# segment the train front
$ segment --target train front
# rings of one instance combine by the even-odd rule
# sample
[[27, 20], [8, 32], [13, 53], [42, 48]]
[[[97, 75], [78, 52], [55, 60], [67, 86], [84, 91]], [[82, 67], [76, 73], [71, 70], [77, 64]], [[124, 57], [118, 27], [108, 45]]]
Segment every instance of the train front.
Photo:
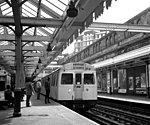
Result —
[[96, 104], [97, 98], [97, 85], [96, 72], [94, 68], [90, 65], [86, 63], [70, 63], [72, 64], [65, 65], [61, 73], [61, 81], [58, 90], [58, 100], [63, 100], [63, 101], [65, 104], [66, 105], [73, 108], [83, 108], [87, 109]]

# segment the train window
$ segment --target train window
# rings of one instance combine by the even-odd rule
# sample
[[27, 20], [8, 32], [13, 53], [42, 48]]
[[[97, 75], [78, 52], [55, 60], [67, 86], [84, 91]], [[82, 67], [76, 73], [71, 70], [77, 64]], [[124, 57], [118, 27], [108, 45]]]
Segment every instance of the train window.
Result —
[[94, 74], [84, 74], [84, 84], [94, 84]]
[[52, 81], [51, 85], [54, 86], [55, 85], [55, 81], [54, 74], [52, 76]]
[[56, 87], [58, 83], [58, 73], [57, 71], [56, 78]]
[[54, 82], [53, 86], [55, 86], [56, 80], [56, 75], [54, 75]]
[[62, 74], [61, 84], [73, 84], [73, 74], [69, 73], [64, 73], [66, 74]]
[[81, 74], [76, 74], [76, 84], [79, 85], [81, 84]]

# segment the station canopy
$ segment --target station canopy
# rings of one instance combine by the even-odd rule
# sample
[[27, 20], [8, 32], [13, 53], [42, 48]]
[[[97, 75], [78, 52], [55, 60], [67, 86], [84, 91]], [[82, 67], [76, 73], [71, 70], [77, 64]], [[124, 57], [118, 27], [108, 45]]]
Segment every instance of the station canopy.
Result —
[[[78, 10], [77, 17], [70, 17], [67, 15], [67, 11], [71, 2], [70, 0], [0, 0], [0, 67], [1, 67], [11, 74], [16, 74], [16, 66], [17, 64], [16, 59], [16, 55], [17, 35], [21, 35], [22, 56], [22, 60], [24, 64], [24, 69], [26, 76], [38, 75], [42, 71], [52, 62], [55, 61], [57, 62], [59, 58], [57, 57], [59, 56], [63, 57], [62, 53], [73, 41], [75, 39], [84, 31], [85, 27], [88, 27], [92, 22], [93, 14], [95, 12], [96, 18], [104, 11], [102, 10], [98, 11], [100, 7], [98, 6], [104, 6], [104, 0], [94, 0], [94, 3], [90, 0], [72, 0], [73, 6]], [[110, 6], [110, 3], [107, 2], [107, 5]]]
[[[41, 72], [52, 62], [57, 62], [60, 58], [64, 56], [62, 53], [84, 30], [90, 26], [92, 26], [91, 29], [96, 27], [101, 28], [106, 25], [104, 24], [100, 25], [99, 23], [92, 24], [97, 18], [103, 14], [104, 8], [108, 9], [111, 5], [112, 0], [53, 0], [0, 0], [0, 67], [1, 67], [11, 74], [16, 74], [16, 64], [17, 66], [16, 58], [17, 40], [21, 35], [22, 56], [21, 60], [23, 63], [24, 70], [26, 76], [36, 76]], [[71, 6], [73, 2], [73, 6], [77, 9], [77, 16], [73, 17], [68, 16], [67, 11]], [[98, 26], [103, 26], [99, 27]]]

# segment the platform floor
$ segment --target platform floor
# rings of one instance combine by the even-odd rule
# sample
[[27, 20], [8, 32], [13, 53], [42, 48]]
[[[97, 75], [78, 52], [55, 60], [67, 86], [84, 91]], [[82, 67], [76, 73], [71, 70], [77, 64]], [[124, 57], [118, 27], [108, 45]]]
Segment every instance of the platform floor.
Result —
[[13, 117], [14, 108], [9, 108], [5, 110], [0, 110], [0, 125], [98, 125], [98, 124], [84, 117], [57, 103], [51, 100], [50, 99], [51, 103], [49, 104], [45, 104], [44, 101], [44, 96], [41, 96], [40, 100], [38, 100], [37, 101], [36, 96], [35, 94], [32, 98], [32, 106], [30, 107], [26, 107], [25, 102], [26, 101], [21, 102], [21, 117]]

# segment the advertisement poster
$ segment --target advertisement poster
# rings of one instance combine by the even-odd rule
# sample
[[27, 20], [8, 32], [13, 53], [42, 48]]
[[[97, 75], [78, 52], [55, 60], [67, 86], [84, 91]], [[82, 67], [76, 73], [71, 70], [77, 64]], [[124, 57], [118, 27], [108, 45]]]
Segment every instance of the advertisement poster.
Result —
[[146, 85], [150, 87], [150, 63], [148, 67], [149, 75], [149, 83], [148, 81], [149, 85]]
[[133, 77], [129, 77], [129, 90], [133, 90], [134, 82], [133, 81]]
[[141, 88], [146, 88], [146, 74], [145, 73], [141, 73]]
[[126, 83], [126, 70], [125, 69], [122, 69], [118, 70], [118, 88], [119, 88], [118, 92], [121, 93], [126, 93], [126, 88], [127, 90]]
[[141, 73], [140, 75], [135, 78], [136, 82], [136, 94], [146, 94], [146, 73]]
[[117, 78], [113, 78], [113, 84], [115, 91], [118, 87], [117, 82]]
[[107, 75], [107, 93], [110, 93], [110, 85], [111, 87], [110, 82], [110, 72], [108, 72]]
[[140, 77], [137, 76], [135, 79], [136, 84], [136, 88], [141, 88], [140, 81]]
[[101, 74], [97, 74], [97, 89], [100, 90], [102, 85], [101, 86], [102, 82], [101, 83], [102, 79], [102, 78]]

